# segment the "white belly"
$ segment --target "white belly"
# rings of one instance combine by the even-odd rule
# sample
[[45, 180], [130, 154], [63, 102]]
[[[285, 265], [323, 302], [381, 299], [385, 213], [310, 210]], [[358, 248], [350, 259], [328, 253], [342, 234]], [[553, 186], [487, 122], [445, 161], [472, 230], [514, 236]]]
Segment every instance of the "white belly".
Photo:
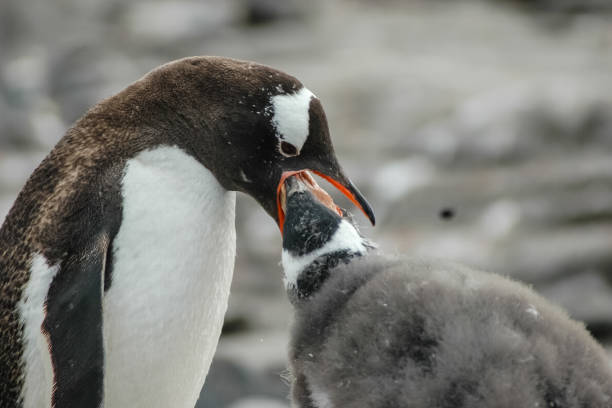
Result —
[[142, 153], [128, 161], [122, 186], [123, 202], [123, 220], [114, 242], [114, 262], [111, 286], [104, 298], [105, 381], [104, 386], [104, 404], [105, 408], [140, 407], [193, 407], [203, 384], [217, 344], [227, 306], [235, 254], [235, 193], [224, 190], [210, 172], [189, 155], [174, 147], [161, 147]]

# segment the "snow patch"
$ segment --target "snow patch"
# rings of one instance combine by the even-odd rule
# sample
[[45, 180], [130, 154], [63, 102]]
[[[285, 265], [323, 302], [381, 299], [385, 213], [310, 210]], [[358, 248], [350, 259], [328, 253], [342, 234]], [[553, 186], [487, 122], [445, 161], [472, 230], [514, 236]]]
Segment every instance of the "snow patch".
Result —
[[533, 305], [529, 305], [529, 306], [526, 310], [527, 313], [531, 314], [534, 318], [538, 318], [539, 317], [539, 313], [537, 309]]
[[388, 202], [392, 202], [400, 198], [414, 190], [430, 183], [435, 176], [435, 167], [428, 161], [421, 158], [411, 158], [405, 160], [397, 161], [384, 165], [375, 176], [373, 184], [377, 190], [375, 195], [382, 198]]

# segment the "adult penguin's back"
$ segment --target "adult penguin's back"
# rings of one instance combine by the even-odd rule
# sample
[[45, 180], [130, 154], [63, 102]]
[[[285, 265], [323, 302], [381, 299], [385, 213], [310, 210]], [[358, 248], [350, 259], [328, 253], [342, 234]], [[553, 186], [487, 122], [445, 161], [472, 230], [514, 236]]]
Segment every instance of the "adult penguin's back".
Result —
[[288, 172], [308, 168], [321, 172], [351, 192], [352, 198], [372, 217], [371, 209], [337, 164], [320, 101], [296, 79], [277, 70], [253, 63], [214, 57], [193, 57], [166, 64], [90, 110], [71, 128], [28, 180], [0, 230], [0, 406], [49, 407], [191, 407], [195, 403], [217, 343], [227, 303], [234, 261], [235, 241], [234, 216], [235, 190], [252, 195], [282, 228], [283, 213], [278, 211], [277, 187]]

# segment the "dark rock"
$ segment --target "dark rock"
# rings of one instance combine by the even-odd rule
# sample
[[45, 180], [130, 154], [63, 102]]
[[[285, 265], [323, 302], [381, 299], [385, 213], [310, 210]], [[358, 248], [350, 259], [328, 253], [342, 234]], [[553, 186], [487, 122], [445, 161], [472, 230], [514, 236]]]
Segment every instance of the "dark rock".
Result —
[[244, 14], [244, 22], [248, 25], [263, 25], [285, 20], [301, 19], [304, 15], [304, 9], [302, 4], [294, 0], [243, 0]]
[[512, 3], [518, 4], [532, 10], [543, 12], [581, 13], [589, 13], [605, 11], [612, 11], [612, 4], [606, 0], [511, 0]]
[[251, 328], [249, 321], [245, 316], [235, 316], [232, 318], [226, 317], [223, 324], [222, 331], [222, 336], [227, 335], [231, 335], [247, 331]]

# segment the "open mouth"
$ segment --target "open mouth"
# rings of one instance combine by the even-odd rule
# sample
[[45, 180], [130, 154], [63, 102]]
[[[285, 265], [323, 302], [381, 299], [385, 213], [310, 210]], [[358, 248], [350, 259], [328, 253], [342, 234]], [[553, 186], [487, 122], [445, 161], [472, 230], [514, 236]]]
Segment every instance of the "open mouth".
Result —
[[279, 219], [279, 226], [282, 235], [284, 224], [286, 211], [287, 189], [287, 185], [286, 181], [290, 178], [294, 178], [297, 183], [300, 190], [308, 190], [321, 203], [328, 208], [342, 216], [343, 214], [342, 210], [336, 205], [330, 195], [323, 189], [319, 186], [308, 170], [302, 170], [298, 171], [293, 171], [285, 172], [281, 178], [280, 182], [277, 189], [277, 208]]

